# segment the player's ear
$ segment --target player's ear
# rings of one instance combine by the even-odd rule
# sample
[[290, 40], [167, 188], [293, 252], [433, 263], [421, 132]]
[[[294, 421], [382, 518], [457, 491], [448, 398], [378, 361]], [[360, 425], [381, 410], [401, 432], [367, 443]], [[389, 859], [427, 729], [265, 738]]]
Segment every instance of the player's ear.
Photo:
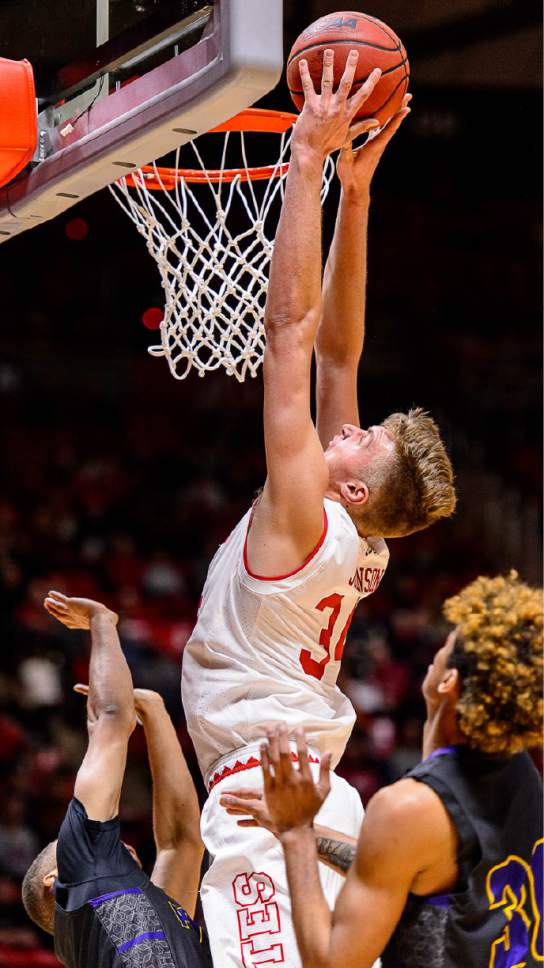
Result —
[[48, 890], [52, 890], [56, 879], [58, 878], [58, 870], [54, 869], [43, 876], [42, 881], [43, 886]]
[[366, 484], [362, 481], [355, 479], [340, 483], [340, 492], [343, 498], [348, 505], [362, 506], [369, 500], [369, 490]]
[[449, 668], [445, 670], [442, 680], [438, 686], [438, 692], [445, 697], [457, 701], [460, 691], [460, 682], [458, 669], [454, 668]]

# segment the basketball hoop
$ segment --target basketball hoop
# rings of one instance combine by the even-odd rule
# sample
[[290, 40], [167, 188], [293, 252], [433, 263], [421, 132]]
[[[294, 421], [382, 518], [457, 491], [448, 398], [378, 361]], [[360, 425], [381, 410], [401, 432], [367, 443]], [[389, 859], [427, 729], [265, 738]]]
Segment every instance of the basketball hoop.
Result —
[[[207, 165], [196, 141], [189, 142], [199, 167], [180, 167], [181, 148], [177, 149], [174, 168], [159, 167], [155, 164], [130, 172], [109, 189], [140, 232], [158, 266], [165, 295], [165, 312], [160, 328], [161, 344], [148, 349], [153, 356], [166, 356], [173, 377], [183, 380], [194, 366], [200, 376], [222, 367], [242, 383], [247, 375], [255, 376], [262, 361], [265, 341], [263, 320], [275, 228], [272, 212], [283, 199], [292, 127], [297, 114], [249, 108], [208, 133], [225, 135], [221, 146], [215, 145], [217, 167]], [[273, 165], [249, 165], [248, 157], [262, 148], [264, 134], [280, 136], [279, 158]], [[334, 172], [332, 158], [326, 159], [321, 196], [325, 200]], [[227, 166], [232, 147], [231, 134], [239, 134], [237, 161], [242, 157], [242, 167]], [[248, 134], [257, 136], [252, 147]], [[209, 192], [197, 186], [208, 186]]]

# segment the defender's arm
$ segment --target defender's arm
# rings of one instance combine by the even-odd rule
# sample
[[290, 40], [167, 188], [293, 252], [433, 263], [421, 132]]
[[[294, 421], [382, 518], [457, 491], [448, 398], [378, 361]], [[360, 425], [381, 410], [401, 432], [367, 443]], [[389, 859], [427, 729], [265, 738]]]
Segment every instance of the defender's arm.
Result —
[[152, 881], [180, 904], [190, 915], [194, 916], [200, 878], [200, 869], [204, 850], [200, 835], [200, 812], [195, 787], [180, 746], [174, 727], [160, 695], [152, 691], [136, 689], [134, 693], [137, 713], [145, 732], [152, 778], [153, 796], [153, 826], [156, 849], [156, 860], [151, 877]]
[[89, 691], [87, 705], [89, 739], [87, 751], [77, 774], [74, 795], [85, 806], [89, 820], [108, 821], [117, 815], [126, 762], [128, 741], [136, 723], [131, 674], [120, 645], [116, 628], [118, 616], [103, 605], [87, 599], [69, 598], [58, 592], [49, 592], [44, 604], [50, 614], [71, 629], [89, 629], [91, 634], [91, 649], [89, 675]]
[[437, 863], [437, 859], [453, 850], [450, 823], [444, 809], [431, 791], [416, 782], [407, 780], [382, 790], [370, 801], [362, 827], [355, 859], [332, 914], [325, 901], [319, 879], [315, 841], [312, 828], [294, 829], [282, 836], [296, 932], [303, 968], [370, 968], [383, 951], [400, 918], [408, 896], [420, 874]]

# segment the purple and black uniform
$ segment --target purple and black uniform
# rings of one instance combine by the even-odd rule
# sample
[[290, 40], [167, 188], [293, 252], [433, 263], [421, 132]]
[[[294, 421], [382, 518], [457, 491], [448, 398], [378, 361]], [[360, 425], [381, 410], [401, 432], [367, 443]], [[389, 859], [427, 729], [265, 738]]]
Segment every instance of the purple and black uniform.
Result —
[[192, 968], [212, 968], [207, 939], [200, 927], [176, 902], [155, 886], [137, 864], [120, 840], [120, 827], [118, 817], [104, 823], [88, 819], [84, 806], [75, 797], [70, 803], [60, 831], [57, 846], [58, 879], [55, 886], [55, 952], [60, 961], [68, 968]]
[[482, 754], [462, 745], [437, 751], [409, 772], [407, 776], [430, 786], [441, 799], [457, 830], [459, 881], [448, 895], [424, 897], [411, 894], [396, 929], [382, 957], [382, 968], [543, 968], [542, 928], [543, 841], [542, 834], [542, 782], [526, 751], [509, 757]]

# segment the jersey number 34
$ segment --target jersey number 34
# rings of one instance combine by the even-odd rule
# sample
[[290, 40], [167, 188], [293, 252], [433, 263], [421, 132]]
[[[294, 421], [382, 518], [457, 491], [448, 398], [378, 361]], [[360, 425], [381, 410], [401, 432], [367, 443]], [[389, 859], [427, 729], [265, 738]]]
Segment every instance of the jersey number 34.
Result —
[[[305, 672], [319, 680], [323, 677], [325, 669], [332, 657], [339, 662], [342, 658], [347, 635], [357, 604], [352, 609], [337, 639], [336, 644], [333, 643], [335, 629], [340, 613], [344, 597], [336, 592], [318, 601], [315, 608], [328, 616], [328, 623], [321, 631], [319, 638], [319, 645], [325, 649], [325, 656], [319, 661], [313, 658], [311, 652], [303, 648], [300, 653], [300, 662]], [[330, 653], [334, 647], [333, 656]]]

